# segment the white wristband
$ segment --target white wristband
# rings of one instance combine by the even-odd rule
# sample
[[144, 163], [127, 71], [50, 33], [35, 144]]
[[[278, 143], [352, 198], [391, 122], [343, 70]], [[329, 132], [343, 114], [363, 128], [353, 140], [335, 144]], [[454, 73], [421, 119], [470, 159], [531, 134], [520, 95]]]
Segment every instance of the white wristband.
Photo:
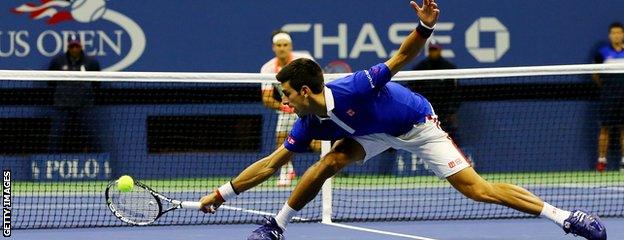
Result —
[[231, 182], [227, 182], [227, 183], [218, 188], [219, 193], [221, 196], [226, 202], [237, 197], [237, 194], [233, 188]]
[[432, 27], [426, 25], [424, 22], [423, 23], [421, 19], [420, 21], [420, 25], [430, 30], [436, 29], [435, 28], [436, 24], [433, 25], [435, 26], [430, 26]]

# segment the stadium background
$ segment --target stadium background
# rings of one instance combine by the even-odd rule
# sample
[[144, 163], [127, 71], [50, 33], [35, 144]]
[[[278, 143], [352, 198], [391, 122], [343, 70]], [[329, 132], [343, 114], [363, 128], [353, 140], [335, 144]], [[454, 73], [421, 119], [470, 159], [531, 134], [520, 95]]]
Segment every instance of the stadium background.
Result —
[[[84, 23], [73, 20], [52, 24], [43, 19], [30, 19], [27, 14], [15, 14], [12, 9], [29, 1], [1, 1], [0, 7], [0, 58], [0, 69], [45, 69], [51, 57], [65, 50], [65, 40], [70, 32], [75, 32], [85, 39], [85, 52], [97, 56], [105, 69], [127, 59], [137, 59], [116, 70], [130, 71], [257, 72], [262, 64], [272, 56], [269, 37], [271, 31], [284, 26], [291, 30], [296, 50], [309, 51], [323, 67], [335, 60], [345, 61], [354, 69], [361, 69], [384, 60], [397, 48], [401, 38], [414, 27], [416, 18], [405, 1], [378, 2], [374, 1], [187, 1], [179, 2], [152, 0], [148, 1], [107, 1], [106, 9], [128, 17], [124, 21], [104, 19]], [[480, 146], [483, 139], [510, 139], [506, 144], [513, 146], [513, 139], [525, 139], [527, 144], [517, 147], [485, 146], [471, 152], [481, 172], [515, 171], [496, 161], [525, 161], [528, 168], [521, 171], [588, 170], [595, 160], [597, 125], [593, 116], [596, 92], [589, 78], [577, 77], [561, 79], [536, 79], [501, 82], [482, 80], [462, 82], [462, 88], [472, 90], [463, 96], [459, 115], [464, 125], [460, 125], [461, 142], [468, 147]], [[444, 54], [461, 68], [588, 63], [592, 51], [599, 42], [606, 39], [608, 24], [617, 20], [624, 5], [623, 1], [597, 1], [587, 9], [585, 1], [541, 1], [537, 4], [525, 1], [492, 1], [440, 1], [443, 13], [434, 38], [444, 46]], [[108, 131], [119, 138], [103, 143], [104, 152], [72, 155], [83, 167], [87, 159], [96, 159], [100, 168], [98, 179], [142, 168], [141, 159], [148, 159], [158, 165], [153, 168], [168, 169], [177, 162], [191, 161], [199, 167], [170, 172], [170, 177], [191, 177], [203, 175], [208, 162], [237, 159], [242, 161], [234, 164], [243, 166], [273, 149], [273, 121], [264, 121], [256, 140], [262, 140], [252, 151], [234, 153], [235, 149], [224, 149], [217, 153], [188, 153], [189, 158], [205, 157], [204, 164], [168, 154], [156, 154], [148, 149], [149, 119], [157, 121], [159, 116], [188, 116], [197, 113], [230, 114], [244, 116], [238, 119], [250, 127], [260, 119], [272, 118], [274, 113], [261, 107], [260, 97], [254, 98], [256, 88], [247, 86], [236, 90], [204, 89], [205, 93], [213, 96], [234, 91], [247, 97], [228, 96], [222, 98], [192, 99], [193, 87], [173, 85], [175, 93], [160, 89], [158, 85], [143, 86], [139, 84], [104, 83], [103, 90], [116, 94], [98, 98], [92, 112], [100, 131]], [[15, 124], [12, 119], [45, 119], [54, 113], [51, 109], [52, 99], [42, 82], [3, 83], [0, 87], [4, 93], [1, 117], [7, 126]], [[11, 166], [22, 166], [15, 174], [16, 179], [30, 179], [37, 174], [39, 180], [43, 180], [44, 167], [49, 160], [68, 157], [46, 154], [43, 146], [31, 146], [34, 154], [16, 154], [16, 147], [5, 147], [2, 162]], [[371, 166], [356, 171], [397, 171], [391, 166]], [[218, 169], [210, 173], [217, 175], [233, 175], [238, 169]], [[147, 97], [129, 99], [127, 92], [145, 91]], [[566, 159], [572, 162], [563, 169], [553, 159]], [[515, 126], [518, 131], [499, 131], [496, 126]], [[560, 131], [565, 129], [566, 146], [562, 146]], [[307, 154], [302, 161], [314, 162], [314, 154]], [[129, 20], [140, 27], [128, 32]], [[113, 169], [104, 169], [107, 161], [114, 161]], [[552, 119], [552, 125], [545, 125], [538, 119]], [[172, 102], [164, 99], [174, 96], [178, 97]], [[54, 174], [46, 180], [62, 178]], [[38, 102], [33, 107], [32, 100], [35, 95]], [[68, 7], [57, 11], [72, 11]]]
[[[145, 50], [136, 61], [122, 70], [129, 71], [190, 71], [213, 72], [258, 72], [260, 67], [272, 54], [270, 47], [270, 32], [283, 26], [291, 26], [295, 49], [308, 51], [324, 66], [334, 60], [344, 60], [357, 70], [385, 59], [398, 45], [397, 37], [406, 35], [417, 20], [405, 1], [392, 1], [381, 3], [373, 1], [313, 1], [297, 2], [273, 0], [261, 2], [237, 1], [192, 1], [174, 2], [158, 0], [148, 1], [106, 1], [107, 9], [119, 12], [136, 22], [145, 35]], [[605, 40], [608, 24], [617, 20], [623, 3], [616, 0], [593, 2], [590, 8], [580, 9], [584, 2], [579, 0], [568, 1], [566, 5], [556, 1], [541, 1], [537, 4], [527, 1], [512, 0], [503, 2], [491, 0], [473, 1], [446, 1], [439, 3], [443, 11], [435, 36], [445, 48], [445, 54], [454, 54], [450, 59], [462, 68], [472, 67], [519, 66], [556, 64], [587, 63], [593, 46], [600, 40]], [[11, 13], [13, 9], [25, 3], [38, 1], [11, 0], [0, 3], [0, 23], [2, 51], [0, 65], [1, 69], [44, 69], [50, 59], [39, 51], [42, 47], [48, 53], [53, 53], [59, 43], [54, 40], [53, 34], [45, 34], [38, 48], [38, 39], [45, 31], [54, 31], [61, 36], [63, 31], [86, 31], [85, 36], [94, 43], [86, 46], [87, 52], [98, 51], [98, 58], [106, 68], [124, 57], [135, 43], [130, 42], [129, 35], [121, 26], [104, 19], [83, 23], [72, 20], [50, 25], [45, 22], [49, 19], [31, 20], [28, 16]], [[478, 60], [468, 51], [467, 42], [466, 33], [472, 25], [484, 18], [496, 18], [509, 34], [508, 50], [494, 61]], [[497, 46], [495, 32], [505, 32], [498, 27], [493, 27], [489, 30], [483, 25], [477, 47], [503, 50], [505, 42]], [[339, 55], [337, 44], [324, 43], [322, 50], [314, 46], [323, 44], [319, 37], [337, 37], [340, 25], [345, 29], [340, 39], [344, 51]], [[10, 53], [11, 32], [25, 32], [20, 37], [24, 43], [15, 46], [18, 53]], [[101, 47], [100, 30], [121, 47], [118, 54], [106, 43]], [[365, 43], [356, 45], [357, 36], [367, 37]], [[72, 11], [68, 6], [58, 11]], [[373, 44], [373, 37], [379, 40], [379, 44]], [[24, 50], [24, 44], [29, 45], [29, 51]], [[122, 38], [117, 41], [117, 33]]]

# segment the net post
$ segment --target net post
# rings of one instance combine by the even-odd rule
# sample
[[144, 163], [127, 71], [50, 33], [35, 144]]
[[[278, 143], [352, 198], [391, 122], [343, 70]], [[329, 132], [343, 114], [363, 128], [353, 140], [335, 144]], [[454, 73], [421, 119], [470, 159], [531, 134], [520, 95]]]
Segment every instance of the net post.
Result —
[[[322, 187], [322, 223], [332, 223], [332, 187], [333, 177], [327, 179], [324, 183]], [[321, 152], [320, 156], [323, 157], [328, 153], [331, 148], [331, 141], [321, 141]]]

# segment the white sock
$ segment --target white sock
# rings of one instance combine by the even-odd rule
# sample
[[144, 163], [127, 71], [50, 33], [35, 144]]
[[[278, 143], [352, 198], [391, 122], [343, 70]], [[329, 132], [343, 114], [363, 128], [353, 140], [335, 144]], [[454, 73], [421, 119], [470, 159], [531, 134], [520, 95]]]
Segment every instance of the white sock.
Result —
[[624, 164], [624, 156], [622, 156], [621, 161], [622, 164]]
[[607, 163], [607, 161], [606, 157], [599, 157], [598, 160], [599, 163]]
[[292, 218], [292, 217], [296, 215], [298, 211], [295, 210], [291, 208], [288, 204], [289, 203], [285, 203], [283, 207], [279, 212], [275, 218], [275, 219], [277, 223], [280, 228], [285, 231], [286, 229], [287, 224], [289, 223]]
[[571, 212], [560, 209], [553, 206], [545, 202], [542, 210], [540, 214], [541, 217], [545, 217], [551, 220], [555, 223], [561, 227], [563, 227], [564, 223], [565, 220], [570, 216]]

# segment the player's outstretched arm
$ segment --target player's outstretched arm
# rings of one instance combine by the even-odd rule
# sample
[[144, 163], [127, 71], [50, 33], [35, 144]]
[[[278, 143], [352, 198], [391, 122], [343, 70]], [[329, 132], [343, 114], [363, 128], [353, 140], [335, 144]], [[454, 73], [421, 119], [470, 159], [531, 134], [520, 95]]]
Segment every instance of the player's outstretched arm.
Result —
[[393, 76], [415, 57], [421, 50], [426, 42], [427, 38], [431, 35], [433, 28], [437, 22], [440, 12], [437, 5], [434, 0], [424, 0], [422, 7], [412, 0], [410, 3], [411, 7], [414, 9], [420, 20], [420, 25], [404, 40], [399, 49], [398, 52], [387, 61], [385, 63], [391, 71]]
[[266, 157], [257, 161], [246, 168], [234, 179], [218, 189], [200, 199], [201, 205], [201, 210], [206, 213], [214, 213], [216, 209], [228, 199], [230, 199], [236, 195], [254, 187], [267, 180], [285, 164], [289, 161], [294, 153], [288, 150], [282, 145], [273, 152], [273, 153]]

